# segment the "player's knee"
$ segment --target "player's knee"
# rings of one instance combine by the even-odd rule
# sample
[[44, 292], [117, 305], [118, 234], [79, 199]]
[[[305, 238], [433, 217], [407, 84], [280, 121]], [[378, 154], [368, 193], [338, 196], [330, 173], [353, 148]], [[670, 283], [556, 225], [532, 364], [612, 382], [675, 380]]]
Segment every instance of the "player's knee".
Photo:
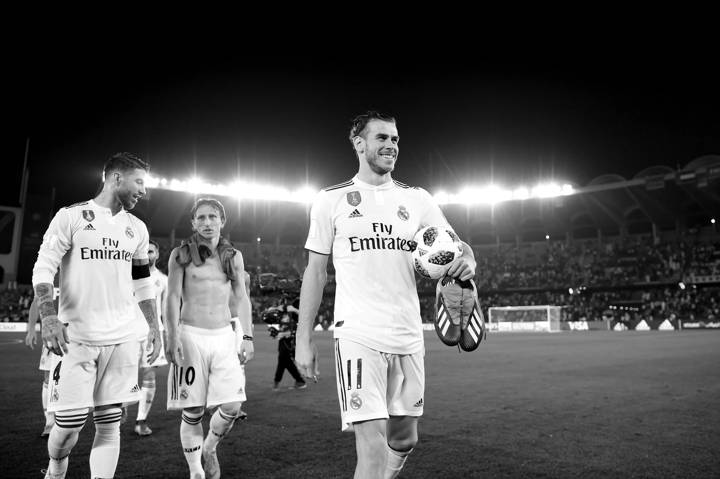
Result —
[[195, 416], [204, 414], [204, 407], [202, 406], [198, 406], [194, 407], [191, 407], [183, 409], [183, 413], [186, 413], [192, 416]]
[[60, 433], [69, 435], [75, 432], [79, 432], [82, 429], [89, 414], [89, 408], [81, 408], [62, 411], [57, 411], [55, 414], [55, 423]]
[[417, 433], [411, 433], [410, 435], [402, 437], [396, 438], [389, 438], [387, 442], [389, 447], [396, 451], [400, 452], [404, 452], [409, 451], [415, 447], [418, 441]]
[[222, 404], [220, 407], [221, 410], [226, 416], [236, 418], [240, 415], [241, 407], [242, 402], [233, 402], [231, 403]]

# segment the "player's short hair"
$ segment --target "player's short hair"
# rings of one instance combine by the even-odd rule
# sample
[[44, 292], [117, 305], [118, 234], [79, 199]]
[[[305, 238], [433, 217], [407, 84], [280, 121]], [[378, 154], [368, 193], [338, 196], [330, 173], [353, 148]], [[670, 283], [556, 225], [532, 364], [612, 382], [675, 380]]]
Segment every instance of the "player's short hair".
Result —
[[191, 210], [190, 215], [193, 220], [197, 211], [200, 206], [207, 205], [217, 209], [223, 222], [226, 219], [224, 207], [220, 201], [213, 198], [198, 198], [195, 202]]
[[158, 242], [154, 240], [150, 239], [149, 242], [149, 244], [154, 245], [156, 249], [159, 253], [160, 250], [160, 247]]
[[107, 173], [114, 171], [118, 171], [122, 173], [137, 169], [142, 169], [149, 172], [149, 164], [134, 154], [127, 152], [120, 152], [111, 156], [106, 162], [103, 169], [103, 182], [107, 177]]
[[372, 110], [357, 116], [353, 120], [349, 135], [350, 142], [353, 143], [355, 137], [365, 135], [365, 130], [369, 122], [375, 120], [379, 120], [387, 122], [397, 123], [395, 118], [389, 115]]

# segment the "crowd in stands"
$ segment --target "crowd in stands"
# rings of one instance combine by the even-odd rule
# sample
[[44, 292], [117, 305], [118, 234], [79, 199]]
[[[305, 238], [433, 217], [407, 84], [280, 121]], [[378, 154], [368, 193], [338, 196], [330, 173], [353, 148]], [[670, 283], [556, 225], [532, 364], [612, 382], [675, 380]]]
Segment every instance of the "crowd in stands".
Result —
[[[602, 240], [562, 241], [474, 246], [478, 266], [475, 280], [485, 313], [489, 306], [554, 305], [564, 306], [564, 320], [595, 320], [626, 317], [629, 310], [634, 317], [649, 319], [717, 319], [720, 315], [720, 241], [693, 237], [677, 240], [659, 240], [646, 235]], [[259, 321], [263, 311], [286, 297], [297, 298], [307, 257], [301, 246], [257, 244], [235, 244], [243, 253], [246, 271], [251, 274], [251, 297], [255, 322]], [[20, 290], [2, 291], [1, 321], [25, 320], [31, 295]], [[418, 288], [424, 322], [433, 320], [436, 281], [418, 278]], [[326, 329], [332, 322], [334, 287], [334, 269], [329, 261], [328, 282], [317, 323]], [[172, 246], [168, 239], [159, 239], [161, 254], [157, 264], [160, 270], [167, 272], [167, 260]]]

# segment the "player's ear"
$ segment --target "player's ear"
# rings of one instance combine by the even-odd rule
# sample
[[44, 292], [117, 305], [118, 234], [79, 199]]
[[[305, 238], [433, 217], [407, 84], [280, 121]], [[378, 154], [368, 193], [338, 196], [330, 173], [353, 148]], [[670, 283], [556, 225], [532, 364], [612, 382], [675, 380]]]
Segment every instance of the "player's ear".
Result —
[[364, 153], [365, 147], [365, 141], [363, 137], [359, 135], [353, 138], [353, 144], [355, 149], [358, 154], [363, 153]]

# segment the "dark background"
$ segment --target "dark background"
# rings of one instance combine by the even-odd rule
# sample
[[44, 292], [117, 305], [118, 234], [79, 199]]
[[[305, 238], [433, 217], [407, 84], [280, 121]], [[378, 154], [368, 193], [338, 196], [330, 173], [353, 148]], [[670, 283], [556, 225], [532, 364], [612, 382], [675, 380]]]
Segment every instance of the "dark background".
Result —
[[418, 43], [373, 37], [298, 45], [289, 40], [280, 47], [268, 46], [264, 38], [231, 42], [196, 42], [197, 38], [140, 41], [127, 33], [88, 38], [69, 32], [39, 44], [26, 43], [11, 52], [8, 60], [13, 72], [5, 89], [10, 139], [0, 203], [17, 205], [25, 144], [29, 140], [30, 194], [46, 194], [55, 187], [54, 207], [88, 198], [95, 194], [103, 161], [115, 151], [132, 151], [150, 161], [154, 175], [184, 179], [194, 174], [210, 181], [225, 182], [235, 176], [291, 186], [307, 182], [317, 188], [343, 181], [356, 173], [357, 163], [347, 139], [350, 121], [358, 113], [373, 108], [396, 115], [401, 139], [395, 178], [434, 191], [493, 180], [511, 186], [552, 179], [583, 185], [603, 173], [617, 173], [628, 179], [651, 164], [680, 168], [698, 156], [720, 153], [720, 101], [712, 43], [698, 37], [647, 37], [612, 43], [601, 38], [586, 43], [570, 37], [547, 45], [530, 39], [510, 44], [470, 38], [456, 41], [428, 36]]

